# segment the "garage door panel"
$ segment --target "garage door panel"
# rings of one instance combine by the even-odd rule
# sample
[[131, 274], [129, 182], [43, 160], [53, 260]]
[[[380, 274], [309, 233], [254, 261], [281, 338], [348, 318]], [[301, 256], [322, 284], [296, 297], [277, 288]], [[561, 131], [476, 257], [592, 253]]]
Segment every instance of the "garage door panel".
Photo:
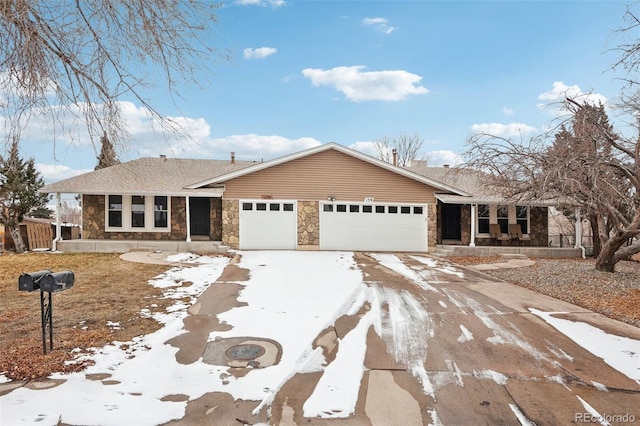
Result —
[[365, 250], [388, 251], [427, 251], [427, 235], [426, 210], [425, 206], [405, 205], [376, 205], [347, 203], [327, 204], [321, 205], [320, 220], [320, 241], [321, 249], [328, 250]]
[[240, 204], [240, 249], [276, 249], [295, 250], [297, 243], [297, 226], [296, 203], [291, 201], [279, 201], [275, 200], [267, 202], [242, 200]]

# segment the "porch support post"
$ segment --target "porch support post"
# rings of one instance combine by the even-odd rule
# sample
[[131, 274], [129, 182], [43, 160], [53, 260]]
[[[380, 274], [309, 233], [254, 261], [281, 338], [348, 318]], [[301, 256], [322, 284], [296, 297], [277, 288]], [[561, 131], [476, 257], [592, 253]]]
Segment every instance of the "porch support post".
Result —
[[187, 230], [186, 242], [191, 242], [191, 238], [190, 219], [190, 198], [189, 196], [185, 196], [186, 208], [186, 232]]
[[470, 237], [470, 241], [469, 246], [471, 247], [475, 247], [475, 240], [477, 213], [477, 204], [471, 204], [470, 208], [471, 208], [471, 215]]
[[57, 251], [57, 242], [61, 240], [61, 211], [62, 207], [61, 200], [61, 194], [58, 192], [55, 193], [56, 201], [56, 234], [54, 239], [52, 243], [52, 251]]
[[579, 208], [575, 208], [575, 214], [574, 212], [576, 222], [575, 223], [575, 248], [581, 248], [582, 246], [582, 220]]

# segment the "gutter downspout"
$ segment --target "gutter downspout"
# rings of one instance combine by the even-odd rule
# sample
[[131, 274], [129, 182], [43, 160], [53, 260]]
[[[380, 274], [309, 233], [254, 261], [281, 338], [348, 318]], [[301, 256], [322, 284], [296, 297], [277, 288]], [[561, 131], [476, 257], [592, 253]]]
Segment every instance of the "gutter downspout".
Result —
[[586, 250], [582, 243], [582, 221], [580, 212], [580, 208], [575, 208], [574, 212], [575, 220], [576, 220], [575, 225], [575, 248], [580, 249], [582, 258], [585, 259], [586, 257]]

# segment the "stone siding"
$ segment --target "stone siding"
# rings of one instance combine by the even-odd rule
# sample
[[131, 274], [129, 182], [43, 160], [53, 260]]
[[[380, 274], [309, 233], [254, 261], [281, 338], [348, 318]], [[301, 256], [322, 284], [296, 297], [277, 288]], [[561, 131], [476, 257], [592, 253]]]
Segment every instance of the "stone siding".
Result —
[[320, 242], [319, 213], [319, 201], [298, 201], [297, 206], [297, 217], [298, 221], [297, 244], [303, 246], [315, 246], [319, 247]]
[[222, 198], [210, 198], [210, 239], [213, 241], [222, 241]]
[[[186, 222], [186, 197], [171, 197], [171, 210], [170, 214], [171, 226], [171, 232], [105, 232], [105, 195], [83, 195], [82, 199], [83, 225], [82, 239], [104, 239], [127, 240], [164, 240], [181, 241], [186, 240], [187, 235]], [[222, 203], [220, 198], [211, 198], [211, 226], [210, 239], [214, 241], [220, 241], [222, 237]]]
[[435, 251], [437, 247], [439, 230], [438, 229], [438, 210], [436, 204], [427, 204], [426, 208], [428, 222], [427, 229], [428, 227], [427, 234], [428, 232], [427, 239], [428, 251], [431, 252]]
[[530, 231], [531, 245], [545, 247], [549, 245], [548, 232], [548, 207], [530, 207]]
[[461, 205], [461, 213], [460, 211], [461, 219], [461, 245], [469, 245], [471, 240], [471, 205]]
[[221, 218], [222, 232], [222, 243], [234, 249], [239, 249], [239, 200], [222, 200], [221, 206], [222, 212]]

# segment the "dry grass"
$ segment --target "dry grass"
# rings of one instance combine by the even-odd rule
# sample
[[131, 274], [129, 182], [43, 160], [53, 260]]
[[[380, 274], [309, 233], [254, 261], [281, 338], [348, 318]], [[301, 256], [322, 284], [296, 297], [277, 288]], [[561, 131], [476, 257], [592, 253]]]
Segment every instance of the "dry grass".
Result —
[[[75, 348], [101, 347], [113, 341], [128, 341], [136, 336], [156, 331], [161, 325], [154, 320], [140, 317], [140, 310], [146, 308], [153, 312], [161, 312], [172, 302], [161, 298], [162, 291], [146, 284], [148, 280], [166, 271], [166, 266], [130, 263], [119, 259], [118, 254], [84, 253], [34, 253], [16, 254], [4, 253], [0, 258], [0, 348], [0, 371], [13, 380], [43, 378], [54, 372], [67, 372], [82, 369], [82, 365], [65, 363], [74, 357], [71, 351]], [[75, 273], [75, 285], [70, 289], [53, 294], [54, 350], [46, 355], [42, 355], [40, 292], [18, 292], [18, 278], [21, 273], [37, 271], [48, 268], [53, 271], [70, 270]], [[108, 326], [108, 322], [119, 323], [120, 329]]]

